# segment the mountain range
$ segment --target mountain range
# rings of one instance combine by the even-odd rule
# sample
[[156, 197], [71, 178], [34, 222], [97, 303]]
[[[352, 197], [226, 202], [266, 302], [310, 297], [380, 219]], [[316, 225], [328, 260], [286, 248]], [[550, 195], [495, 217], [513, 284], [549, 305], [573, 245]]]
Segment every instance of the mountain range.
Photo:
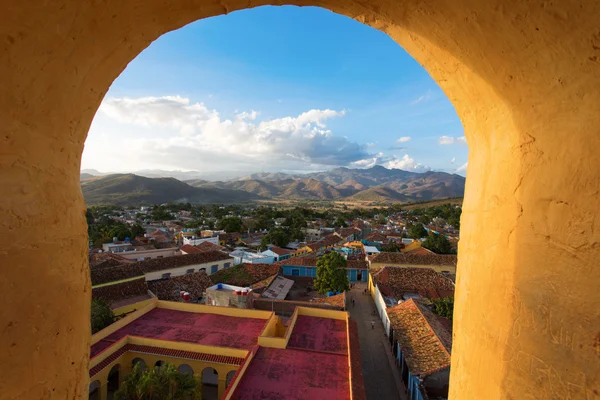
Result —
[[267, 173], [257, 173], [242, 177], [226, 180], [211, 181], [204, 179], [189, 179], [182, 181], [172, 178], [150, 178], [132, 174], [112, 174], [104, 176], [95, 176], [88, 170], [81, 173], [82, 191], [88, 204], [99, 203], [130, 204], [135, 203], [159, 203], [181, 201], [208, 203], [232, 203], [262, 200], [336, 200], [354, 202], [407, 202], [464, 196], [465, 178], [459, 175], [433, 171], [418, 173], [376, 166], [368, 169], [337, 168], [332, 170], [305, 174]]

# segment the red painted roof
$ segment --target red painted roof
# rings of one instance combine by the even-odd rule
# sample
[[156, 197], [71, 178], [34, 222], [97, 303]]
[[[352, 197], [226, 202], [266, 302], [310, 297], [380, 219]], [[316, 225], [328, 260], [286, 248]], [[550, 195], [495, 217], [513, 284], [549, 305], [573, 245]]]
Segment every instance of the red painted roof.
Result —
[[167, 309], [155, 308], [97, 343], [91, 346], [91, 358], [95, 357], [120, 339], [128, 335], [157, 339], [185, 342], [213, 346], [243, 349], [250, 349], [257, 344], [257, 339], [266, 324], [266, 320], [261, 319], [232, 317], [215, 314], [187, 312]]
[[347, 334], [345, 321], [326, 318], [305, 316], [301, 315], [297, 317], [295, 326], [288, 343], [288, 348], [293, 348], [340, 354], [347, 354]]
[[279, 399], [318, 400], [324, 399], [331, 400], [350, 400], [349, 370], [348, 359], [346, 355], [330, 353], [324, 353], [294, 349], [280, 349], [260, 347], [243, 376], [232, 397], [237, 400], [252, 400], [256, 399], [271, 400]]

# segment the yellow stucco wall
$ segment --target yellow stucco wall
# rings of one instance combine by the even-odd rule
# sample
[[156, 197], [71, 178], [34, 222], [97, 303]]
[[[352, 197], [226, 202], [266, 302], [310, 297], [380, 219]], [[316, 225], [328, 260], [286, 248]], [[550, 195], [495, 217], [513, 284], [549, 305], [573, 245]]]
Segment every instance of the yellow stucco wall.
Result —
[[118, 317], [138, 310], [143, 308], [149, 304], [151, 304], [154, 298], [150, 298], [142, 301], [114, 309], [113, 311], [114, 315]]
[[[462, 217], [454, 321], [455, 328], [450, 389], [450, 399], [578, 399], [599, 397], [600, 375], [598, 335], [600, 300], [598, 296], [600, 241], [597, 218], [600, 201], [600, 120], [597, 113], [600, 102], [600, 2], [593, 0], [532, 1], [430, 0], [352, 2], [348, 0], [296, 0], [287, 2], [194, 0], [147, 0], [142, 3], [117, 0], [99, 2], [58, 0], [46, 2], [7, 0], [0, 5], [0, 77], [0, 186], [4, 192], [0, 207], [0, 265], [4, 267], [0, 288], [0, 353], [12, 362], [0, 364], [0, 397], [11, 399], [74, 399], [86, 395], [90, 331], [90, 288], [85, 217], [79, 177], [82, 150], [89, 126], [108, 88], [129, 62], [159, 36], [199, 19], [266, 4], [288, 4], [322, 6], [384, 31], [417, 60], [448, 95], [462, 121], [470, 150]], [[51, 293], [40, 307], [39, 293]], [[52, 231], [41, 239], [39, 231]]]

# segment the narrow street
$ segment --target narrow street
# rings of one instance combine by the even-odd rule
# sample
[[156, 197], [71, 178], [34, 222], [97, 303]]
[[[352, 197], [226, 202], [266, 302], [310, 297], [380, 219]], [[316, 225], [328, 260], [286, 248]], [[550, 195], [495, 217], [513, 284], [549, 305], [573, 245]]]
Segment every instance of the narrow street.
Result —
[[[404, 392], [399, 373], [393, 366], [393, 357], [381, 321], [375, 311], [375, 304], [371, 296], [363, 294], [363, 290], [367, 287], [367, 283], [360, 283], [347, 293], [348, 303], [348, 310], [352, 319], [357, 322], [366, 394], [368, 400], [406, 400], [407, 397]], [[371, 321], [375, 321], [375, 328], [371, 329]], [[352, 299], [356, 301], [352, 306]]]

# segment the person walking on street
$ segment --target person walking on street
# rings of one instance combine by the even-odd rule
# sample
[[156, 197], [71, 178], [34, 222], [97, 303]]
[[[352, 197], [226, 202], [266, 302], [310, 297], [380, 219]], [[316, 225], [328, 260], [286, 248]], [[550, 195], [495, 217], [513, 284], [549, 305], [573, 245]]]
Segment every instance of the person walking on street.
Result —
[[374, 321], [372, 320], [371, 322], [372, 330], [374, 330]]

